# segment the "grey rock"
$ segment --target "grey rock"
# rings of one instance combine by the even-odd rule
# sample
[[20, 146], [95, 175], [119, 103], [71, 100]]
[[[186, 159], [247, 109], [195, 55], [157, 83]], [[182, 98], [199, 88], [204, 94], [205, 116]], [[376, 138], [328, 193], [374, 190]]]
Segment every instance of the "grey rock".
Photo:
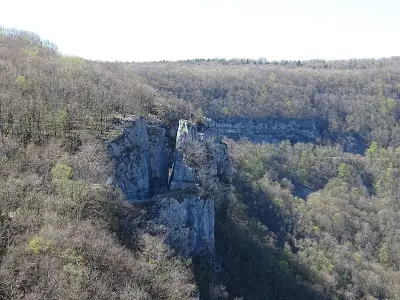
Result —
[[174, 156], [174, 160], [171, 177], [170, 184], [170, 190], [179, 190], [192, 189], [196, 187], [198, 182], [197, 179], [195, 168], [188, 165], [188, 164], [185, 160], [185, 150], [187, 146], [190, 142], [196, 141], [200, 140], [199, 139], [198, 133], [194, 126], [190, 124], [185, 120], [180, 120], [176, 138], [176, 147]]
[[[207, 119], [200, 125], [196, 125], [184, 120], [180, 120], [176, 136], [176, 148], [171, 150], [168, 144], [168, 131], [158, 120], [132, 116], [120, 120], [123, 131], [121, 135], [108, 143], [109, 156], [115, 161], [115, 174], [113, 180], [114, 186], [118, 186], [125, 194], [128, 200], [132, 202], [140, 201], [155, 196], [152, 200], [144, 203], [155, 203], [156, 221], [165, 228], [168, 243], [186, 256], [195, 255], [202, 253], [214, 253], [214, 223], [217, 194], [232, 182], [232, 172], [226, 144], [222, 143], [214, 122]], [[165, 193], [168, 188], [168, 168], [169, 154], [174, 151], [173, 163], [169, 186], [170, 193]]]
[[206, 252], [210, 253], [214, 253], [214, 223], [215, 219], [214, 204], [213, 200], [206, 200], [202, 199], [197, 195], [184, 195], [182, 201], [178, 200], [179, 197], [166, 197], [159, 200], [160, 207], [157, 221], [161, 224], [165, 226], [167, 241], [171, 246], [178, 249], [186, 256], [191, 256]]
[[144, 118], [138, 118], [130, 117], [123, 120], [123, 134], [116, 139], [108, 143], [108, 150], [110, 158], [115, 159], [115, 170], [114, 185], [120, 188], [129, 200], [137, 199], [139, 200], [148, 198], [150, 189], [149, 180], [150, 153], [149, 150], [148, 135]]
[[165, 151], [165, 128], [154, 126], [149, 126], [143, 117], [135, 117], [131, 116], [121, 120], [123, 131], [122, 135], [108, 143], [108, 147], [109, 157], [115, 161], [115, 173], [113, 181], [114, 186], [119, 187], [130, 201], [147, 199], [155, 193], [159, 193], [167, 190], [168, 182], [168, 174], [167, 159]]
[[188, 190], [197, 188], [198, 183], [195, 169], [187, 165], [184, 160], [184, 155], [178, 150], [176, 150], [174, 163], [173, 165], [170, 186], [170, 190]]
[[224, 183], [231, 183], [232, 177], [232, 169], [229, 159], [227, 145], [222, 142], [214, 123], [208, 120], [206, 124], [199, 126], [192, 124], [185, 120], [180, 120], [176, 140], [176, 145], [175, 156], [170, 184], [170, 190], [183, 189], [191, 189], [202, 183], [199, 177], [200, 173], [210, 179], [214, 179]]
[[[232, 182], [232, 170], [228, 154], [227, 145], [221, 142], [220, 137], [215, 129], [215, 124], [208, 119], [203, 125], [192, 124], [185, 120], [180, 120], [177, 132], [175, 154], [170, 186], [170, 190], [178, 190], [182, 192], [189, 190], [193, 191], [199, 187], [206, 189], [211, 187], [205, 185], [214, 182], [219, 189], [223, 189]], [[161, 207], [158, 220], [167, 227], [167, 241], [182, 251], [184, 255], [195, 255], [206, 252], [214, 254], [214, 229], [216, 197], [216, 193], [213, 192], [205, 198], [195, 194], [184, 194], [179, 197], [173, 197], [163, 198], [160, 203]]]
[[166, 132], [165, 128], [155, 125], [148, 125], [147, 129], [149, 141], [149, 152], [150, 174], [149, 182], [150, 188], [150, 195], [154, 195], [162, 193], [168, 190], [168, 167]]

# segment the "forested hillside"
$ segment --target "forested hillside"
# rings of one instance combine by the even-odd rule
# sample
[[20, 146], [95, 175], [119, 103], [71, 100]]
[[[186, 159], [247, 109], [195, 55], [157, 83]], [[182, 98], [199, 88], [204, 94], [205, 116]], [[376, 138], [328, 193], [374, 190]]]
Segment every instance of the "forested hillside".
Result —
[[164, 95], [186, 100], [202, 110], [208, 117], [219, 118], [238, 116], [257, 118], [267, 116], [301, 118], [321, 118], [329, 121], [330, 131], [338, 133], [353, 132], [361, 135], [369, 141], [376, 141], [383, 146], [400, 146], [400, 127], [398, 119], [400, 115], [398, 100], [400, 96], [400, 56], [387, 59], [373, 60], [332, 61], [328, 62], [318, 61], [269, 63], [245, 60], [190, 61], [175, 63], [156, 63], [132, 64], [131, 68], [146, 79], [150, 84]]
[[[91, 62], [75, 57], [65, 57], [57, 53], [55, 46], [30, 33], [1, 29], [0, 34], [0, 243], [0, 299], [190, 299], [197, 293], [190, 262], [175, 255], [163, 242], [163, 236], [147, 233], [146, 229], [139, 226], [146, 218], [146, 211], [128, 204], [121, 193], [104, 184], [113, 169], [109, 162], [104, 140], [112, 137], [107, 134], [106, 128], [116, 113], [146, 114], [156, 103], [157, 93], [133, 73], [111, 63]], [[166, 99], [161, 106], [164, 112], [177, 111]], [[184, 116], [187, 105], [183, 104], [177, 116]]]
[[[132, 63], [92, 61], [61, 55], [56, 46], [32, 33], [0, 28], [0, 299], [193, 299], [200, 288], [201, 299], [400, 299], [400, 68], [400, 57], [375, 60], [268, 62], [264, 60], [199, 60], [176, 62]], [[117, 116], [153, 114], [172, 130], [182, 118], [200, 122], [202, 116], [219, 119], [238, 117], [256, 119], [265, 117], [326, 120], [332, 135], [354, 134], [364, 138], [368, 149], [361, 155], [344, 152], [334, 139], [318, 145], [302, 143], [257, 144], [226, 139], [233, 168], [233, 187], [223, 195], [216, 214], [216, 256], [213, 266], [201, 258], [186, 259], [163, 243], [163, 235], [149, 225], [149, 213], [145, 208], [128, 203], [120, 191], [105, 184], [114, 169], [108, 157], [105, 142], [120, 134], [113, 127]]]
[[[400, 291], [399, 252], [400, 247], [398, 230], [400, 183], [400, 148], [382, 148], [373, 143], [366, 153], [366, 157], [344, 153], [339, 148], [298, 144], [294, 145], [284, 142], [275, 147], [271, 145], [256, 145], [248, 143], [229, 143], [232, 159], [235, 164], [235, 179], [236, 197], [222, 222], [219, 233], [220, 249], [226, 270], [241, 279], [228, 286], [237, 291], [246, 287], [251, 299], [261, 299], [267, 295], [274, 295], [270, 298], [309, 299], [303, 288], [298, 287], [299, 282], [311, 283], [317, 299], [322, 299], [323, 295], [328, 299], [398, 299]], [[312, 188], [315, 192], [308, 195], [305, 201], [294, 196], [296, 187], [299, 183]], [[267, 251], [266, 247], [282, 249], [279, 253]], [[230, 263], [233, 261], [247, 261], [241, 265]], [[232, 228], [241, 233], [234, 235]]]

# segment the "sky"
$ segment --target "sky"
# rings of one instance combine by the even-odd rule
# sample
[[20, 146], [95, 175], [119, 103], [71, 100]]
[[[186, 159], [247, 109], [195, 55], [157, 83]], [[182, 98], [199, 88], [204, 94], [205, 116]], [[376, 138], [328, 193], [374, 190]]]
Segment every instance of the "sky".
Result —
[[376, 58], [400, 55], [400, 0], [228, 0], [114, 0], [110, 1], [74, 0], [0, 0], [0, 26], [32, 31], [55, 43], [61, 53], [96, 60], [119, 61], [143, 61], [180, 60], [198, 58], [265, 58], [271, 61], [282, 60]]

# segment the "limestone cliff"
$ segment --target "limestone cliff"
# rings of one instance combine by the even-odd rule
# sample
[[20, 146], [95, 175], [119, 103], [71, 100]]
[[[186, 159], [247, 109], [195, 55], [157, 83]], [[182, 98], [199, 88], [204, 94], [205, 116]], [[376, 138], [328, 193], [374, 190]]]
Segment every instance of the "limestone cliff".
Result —
[[[176, 138], [176, 149], [170, 149], [166, 128], [159, 122], [138, 117], [128, 117], [121, 120], [122, 134], [108, 143], [109, 155], [115, 162], [115, 175], [113, 181], [114, 186], [120, 188], [130, 202], [151, 203], [154, 220], [163, 227], [166, 234], [167, 242], [185, 255], [195, 255], [205, 252], [214, 252], [214, 225], [215, 205], [219, 195], [228, 187], [232, 179], [232, 172], [226, 145], [221, 142], [213, 123], [206, 121], [201, 125], [196, 125], [184, 120], [180, 120]], [[172, 170], [169, 177], [169, 156], [173, 152]]]
[[185, 195], [161, 196], [156, 203], [156, 222], [162, 225], [166, 234], [166, 240], [169, 245], [178, 250], [185, 256], [195, 256], [201, 254], [213, 254], [215, 246], [214, 241], [215, 207], [215, 202], [211, 199], [203, 199], [198, 195], [194, 193], [189, 193]]
[[171, 244], [180, 245], [179, 248], [184, 249], [185, 254], [197, 254], [205, 251], [214, 253], [214, 224], [215, 206], [219, 197], [231, 182], [232, 178], [232, 171], [228, 155], [227, 146], [222, 142], [211, 124], [205, 124], [197, 126], [185, 120], [180, 120], [178, 128], [174, 161], [170, 182], [170, 190], [185, 193], [180, 197], [164, 197], [160, 202], [160, 208], [159, 220], [169, 228], [168, 240]]
[[166, 143], [165, 128], [157, 124], [149, 124], [144, 118], [132, 116], [121, 120], [122, 134], [117, 138], [108, 143], [109, 156], [115, 161], [115, 174], [113, 184], [122, 190], [122, 191], [130, 201], [147, 199], [156, 194], [166, 191], [168, 186], [168, 163], [166, 148]]
[[213, 123], [209, 121], [199, 126], [192, 124], [185, 120], [180, 120], [176, 140], [176, 145], [175, 156], [170, 185], [170, 190], [178, 189], [182, 190], [204, 185], [204, 180], [208, 181], [212, 180], [225, 183], [231, 183], [232, 173], [228, 155], [228, 150], [226, 144], [222, 143], [219, 135]]
[[215, 120], [215, 128], [217, 132], [223, 136], [236, 140], [245, 139], [255, 143], [277, 143], [284, 140], [288, 140], [293, 143], [297, 142], [322, 144], [326, 143], [330, 144], [331, 142], [340, 144], [345, 152], [360, 154], [364, 153], [367, 147], [367, 143], [360, 135], [350, 132], [334, 132], [330, 131], [328, 121], [321, 119], [307, 119], [285, 118], [276, 118], [268, 117], [256, 119], [239, 118], [228, 118]]

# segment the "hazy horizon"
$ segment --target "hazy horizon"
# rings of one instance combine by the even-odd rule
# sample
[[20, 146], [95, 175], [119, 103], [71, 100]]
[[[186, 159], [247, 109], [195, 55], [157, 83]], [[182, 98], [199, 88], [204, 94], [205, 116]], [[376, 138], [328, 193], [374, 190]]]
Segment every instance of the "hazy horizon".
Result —
[[400, 2], [395, 0], [383, 0], [378, 3], [372, 0], [330, 1], [306, 0], [267, 1], [257, 0], [240, 1], [182, 0], [172, 0], [168, 2], [156, 0], [144, 1], [132, 1], [116, 0], [112, 2], [98, 1], [60, 1], [56, 4], [48, 0], [30, 1], [22, 0], [17, 2], [9, 1], [3, 4], [0, 13], [0, 25], [9, 28], [31, 31], [55, 43], [62, 54], [79, 56], [87, 59], [109, 61], [174, 61], [190, 59], [240, 58], [276, 60], [306, 60], [315, 59], [332, 60], [392, 57], [400, 55], [400, 40], [396, 37], [400, 31], [400, 20], [396, 15], [400, 8]]

